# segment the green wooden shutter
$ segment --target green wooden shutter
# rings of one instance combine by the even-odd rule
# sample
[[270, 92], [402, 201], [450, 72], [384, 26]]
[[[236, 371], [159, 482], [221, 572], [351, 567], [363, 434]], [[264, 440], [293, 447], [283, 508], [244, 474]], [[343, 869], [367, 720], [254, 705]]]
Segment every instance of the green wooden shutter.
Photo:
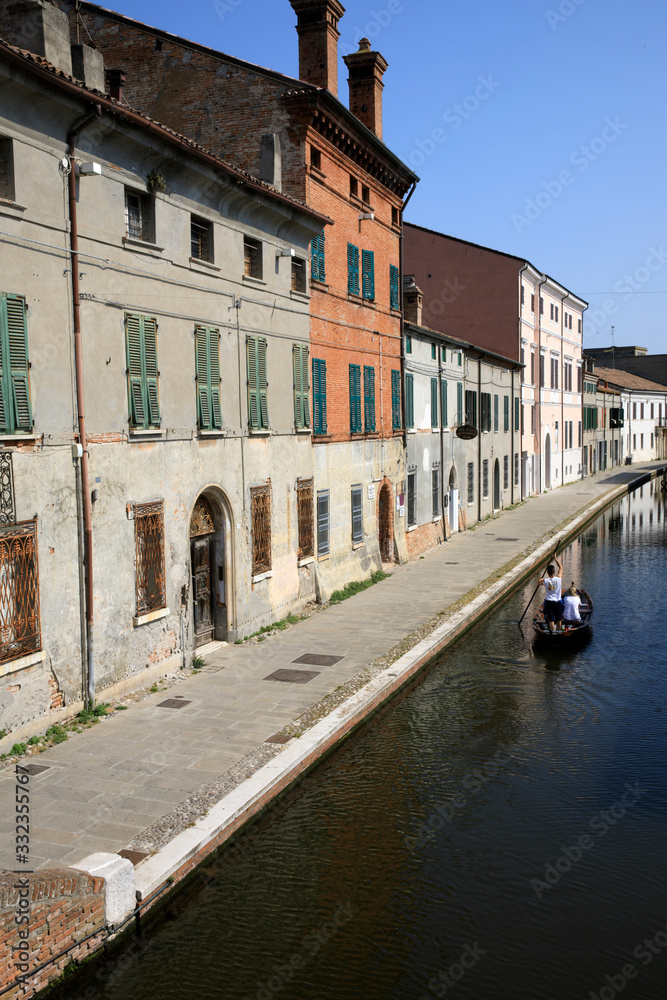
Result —
[[435, 378], [431, 378], [431, 428], [438, 428], [438, 380]]
[[360, 366], [350, 364], [349, 369], [350, 412], [350, 433], [361, 433], [361, 379]]
[[145, 428], [147, 410], [145, 398], [145, 389], [142, 344], [142, 326], [141, 317], [136, 315], [126, 315], [126, 337], [128, 372], [128, 383], [130, 418], [132, 425], [139, 428]]
[[196, 374], [198, 421], [200, 429], [211, 429], [211, 414], [209, 389], [210, 383], [208, 357], [208, 342], [207, 331], [205, 327], [197, 326], [195, 331], [196, 349]]
[[374, 280], [374, 251], [362, 250], [362, 294], [364, 299], [372, 301], [375, 297]]
[[264, 430], [269, 428], [268, 408], [267, 387], [268, 389], [267, 372], [267, 340], [264, 338], [257, 338], [257, 369], [259, 396], [260, 425]]
[[390, 307], [397, 310], [400, 308], [399, 287], [399, 269], [394, 265], [390, 265]]
[[375, 369], [370, 366], [364, 366], [364, 427], [366, 433], [371, 433], [375, 431]]
[[408, 428], [414, 428], [414, 378], [412, 374], [407, 374], [405, 379], [406, 407], [406, 422]]
[[326, 396], [326, 362], [321, 359], [313, 359], [313, 427], [315, 435], [325, 435], [327, 431]]
[[457, 383], [457, 410], [456, 421], [457, 425], [462, 425], [464, 420], [463, 409], [463, 383]]
[[249, 426], [253, 429], [258, 429], [260, 426], [260, 409], [257, 364], [257, 338], [251, 336], [247, 338], [247, 365], [248, 387], [248, 416]]
[[448, 421], [448, 413], [447, 390], [447, 382], [443, 379], [441, 383], [441, 412], [442, 426], [445, 428], [449, 426]]
[[159, 427], [160, 423], [158, 385], [157, 346], [157, 323], [155, 319], [150, 317], [141, 317], [143, 324], [143, 332], [147, 410], [148, 426]]
[[504, 430], [505, 432], [509, 431], [509, 396], [505, 395], [504, 398]]
[[2, 297], [2, 323], [0, 357], [0, 422], [4, 430], [11, 432], [32, 430], [32, 417], [30, 395], [27, 325], [25, 311], [25, 300], [21, 296], [5, 293]]
[[520, 421], [520, 402], [518, 396], [515, 400], [515, 431], [519, 431]]
[[400, 387], [400, 370], [392, 370], [391, 374], [392, 394], [392, 429], [396, 430], [401, 428], [401, 410]]
[[309, 386], [308, 381], [308, 346], [294, 344], [293, 350], [294, 394], [294, 402], [295, 424], [297, 428], [310, 428]]
[[359, 295], [359, 249], [354, 245], [348, 243], [347, 255], [348, 261], [348, 292], [351, 294]]
[[323, 232], [313, 239], [311, 245], [311, 280], [316, 281], [325, 282], [325, 239], [324, 230]]
[[494, 422], [494, 432], [499, 432], [499, 398], [498, 394], [494, 394], [493, 400]]
[[209, 366], [211, 413], [213, 429], [222, 429], [221, 402], [220, 352], [220, 335], [217, 328], [208, 328], [208, 344]]

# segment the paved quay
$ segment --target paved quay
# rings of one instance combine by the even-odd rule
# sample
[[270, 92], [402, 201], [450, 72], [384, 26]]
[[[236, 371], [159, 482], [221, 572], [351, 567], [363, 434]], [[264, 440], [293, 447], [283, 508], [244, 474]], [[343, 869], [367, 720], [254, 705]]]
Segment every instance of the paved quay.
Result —
[[[192, 827], [210, 808], [241, 798], [250, 778], [277, 772], [289, 755], [310, 761], [307, 736], [325, 723], [333, 708], [344, 713], [364, 692], [354, 693], [371, 679], [396, 676], [386, 670], [387, 663], [420, 655], [422, 664], [429, 656], [429, 623], [448, 610], [487, 601], [485, 588], [506, 580], [509, 564], [534, 559], [567, 523], [626, 490], [632, 482], [661, 466], [659, 462], [619, 469], [537, 496], [438, 547], [414, 562], [392, 568], [392, 577], [339, 605], [329, 607], [260, 644], [223, 645], [206, 657], [206, 667], [198, 674], [177, 674], [168, 690], [153, 694], [29, 760], [45, 769], [31, 777], [31, 861], [34, 868], [66, 867], [95, 852], [131, 849], [150, 855], [195, 835]], [[0, 867], [14, 869], [14, 765], [0, 770]], [[313, 675], [303, 683], [268, 679], [277, 670], [309, 671]], [[341, 658], [334, 663], [293, 663], [305, 654]], [[183, 707], [160, 707], [161, 701], [185, 701]], [[158, 875], [146, 875], [147, 886], [160, 880]], [[136, 869], [150, 868], [151, 856]], [[266, 742], [279, 733], [283, 742]]]

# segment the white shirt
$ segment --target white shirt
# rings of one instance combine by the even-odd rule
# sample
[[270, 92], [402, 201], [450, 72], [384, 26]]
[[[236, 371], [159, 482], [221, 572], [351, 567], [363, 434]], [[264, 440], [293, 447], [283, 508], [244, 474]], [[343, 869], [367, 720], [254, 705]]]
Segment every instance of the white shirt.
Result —
[[564, 606], [563, 617], [564, 620], [573, 621], [581, 621], [579, 607], [581, 603], [580, 597], [566, 594], [563, 599]]
[[550, 601], [561, 601], [561, 578], [557, 576], [551, 577], [547, 575], [544, 579], [545, 600]]

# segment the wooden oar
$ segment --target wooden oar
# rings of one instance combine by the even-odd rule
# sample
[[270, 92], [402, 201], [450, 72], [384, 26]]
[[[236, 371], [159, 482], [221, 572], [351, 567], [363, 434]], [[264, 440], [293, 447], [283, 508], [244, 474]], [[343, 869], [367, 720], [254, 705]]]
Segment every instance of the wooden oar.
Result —
[[[533, 601], [539, 587], [539, 581], [528, 604], [517, 624], [520, 626]], [[554, 555], [548, 560], [547, 567], [557, 555], [557, 550], [555, 550]], [[546, 574], [546, 567], [545, 572]], [[541, 575], [544, 576], [544, 574]]]

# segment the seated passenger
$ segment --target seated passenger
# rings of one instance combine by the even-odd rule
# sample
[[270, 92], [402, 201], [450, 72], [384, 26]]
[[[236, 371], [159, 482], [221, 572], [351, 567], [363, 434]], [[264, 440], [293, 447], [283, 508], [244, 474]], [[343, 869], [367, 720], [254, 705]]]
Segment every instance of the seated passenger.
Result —
[[581, 622], [579, 609], [581, 601], [573, 581], [563, 598], [563, 622], [569, 625], [575, 623]]

